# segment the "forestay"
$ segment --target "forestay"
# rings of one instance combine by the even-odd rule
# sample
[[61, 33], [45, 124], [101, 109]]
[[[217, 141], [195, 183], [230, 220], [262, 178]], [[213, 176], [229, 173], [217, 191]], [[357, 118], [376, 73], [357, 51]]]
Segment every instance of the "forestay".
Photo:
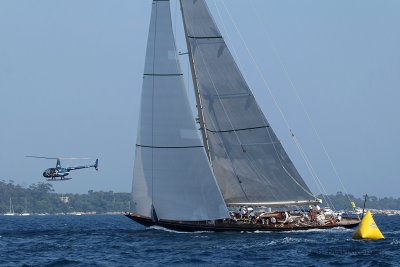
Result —
[[253, 95], [236, 64], [209, 12], [208, 8], [204, 0], [180, 0], [195, 89], [198, 94], [197, 101], [202, 124], [203, 136], [206, 142], [215, 176], [227, 205], [251, 205], [251, 203], [278, 203], [282, 202], [293, 203], [311, 200], [315, 202], [314, 197], [294, 166], [259, 107]]
[[145, 63], [141, 100], [140, 117], [136, 149], [132, 195], [134, 205], [133, 209], [136, 213], [149, 217], [153, 216], [153, 206], [158, 219], [203, 221], [229, 217], [227, 209], [212, 172], [195, 124], [189, 104], [177, 56], [170, 15], [169, 1], [153, 1]]

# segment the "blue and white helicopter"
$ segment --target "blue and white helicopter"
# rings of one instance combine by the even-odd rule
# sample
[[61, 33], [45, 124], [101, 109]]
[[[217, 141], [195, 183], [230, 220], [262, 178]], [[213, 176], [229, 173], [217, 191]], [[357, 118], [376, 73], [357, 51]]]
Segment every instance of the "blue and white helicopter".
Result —
[[96, 159], [94, 164], [92, 165], [87, 165], [71, 167], [63, 167], [62, 168], [60, 159], [70, 160], [85, 159], [89, 159], [87, 158], [57, 158], [51, 157], [31, 156], [25, 156], [28, 157], [34, 158], [49, 159], [55, 159], [57, 160], [56, 167], [54, 168], [49, 168], [44, 171], [43, 174], [47, 181], [63, 181], [73, 179], [69, 177], [65, 177], [69, 175], [70, 171], [79, 169], [90, 168], [94, 167], [97, 172], [98, 170], [98, 159]]

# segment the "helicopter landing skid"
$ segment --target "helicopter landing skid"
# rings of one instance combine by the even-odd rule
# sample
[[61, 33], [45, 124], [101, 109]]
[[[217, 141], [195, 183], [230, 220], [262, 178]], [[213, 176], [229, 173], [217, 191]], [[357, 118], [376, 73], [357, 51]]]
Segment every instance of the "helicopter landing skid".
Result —
[[53, 178], [47, 178], [46, 180], [51, 182], [56, 181], [62, 181], [71, 180], [72, 178], [73, 177], [70, 177], [66, 178], [57, 178], [51, 179]]

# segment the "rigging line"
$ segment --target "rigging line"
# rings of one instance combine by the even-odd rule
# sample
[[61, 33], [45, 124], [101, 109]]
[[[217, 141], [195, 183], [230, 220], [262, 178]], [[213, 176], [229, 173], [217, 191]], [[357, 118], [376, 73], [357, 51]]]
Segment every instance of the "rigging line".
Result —
[[[187, 94], [189, 94], [191, 89], [190, 88], [190, 65], [189, 60], [190, 62], [189, 56], [187, 62], [186, 60], [187, 68], [187, 78], [186, 76], [187, 82]], [[198, 116], [197, 114], [196, 118]], [[193, 109], [192, 112], [193, 114]]]
[[287, 128], [291, 131], [289, 123], [285, 116], [276, 99], [272, 92], [272, 91], [261, 70], [250, 50], [247, 45], [243, 37], [243, 36], [237, 26], [237, 24], [223, 1], [221, 1], [225, 9], [241, 40], [248, 54], [253, 62], [254, 66], [255, 65], [258, 72], [274, 103], [284, 121], [285, 124]]
[[179, 0], [175, 0], [175, 7], [174, 22], [174, 31], [176, 37], [177, 35], [177, 31], [176, 33], [177, 25], [177, 13], [178, 5], [177, 1]]
[[[314, 194], [308, 190], [303, 187], [290, 173], [285, 167], [281, 159], [281, 157], [279, 153], [275, 144], [276, 143], [272, 143], [272, 145], [279, 161], [282, 168], [288, 176], [289, 177], [305, 192], [309, 195], [315, 198]], [[267, 132], [271, 140], [272, 140], [272, 136], [270, 130], [271, 129], [267, 129]]]
[[[232, 129], [234, 129], [233, 125], [225, 108], [222, 101], [218, 91], [212, 79], [211, 78], [211, 74], [205, 62], [204, 56], [200, 48], [199, 50], [198, 50], [204, 65], [206, 68], [207, 73], [209, 78], [216, 93], [219, 101], [228, 121], [231, 126]], [[224, 145], [223, 147], [226, 155], [229, 159], [232, 165], [232, 169], [238, 181], [238, 183], [246, 199], [249, 201], [249, 199], [243, 187], [242, 182], [239, 177], [236, 169], [234, 166], [232, 158], [231, 158], [226, 149]], [[233, 131], [238, 142], [241, 146], [241, 142], [236, 132], [237, 131]], [[217, 129], [214, 121], [210, 118], [210, 121], [214, 129]], [[198, 44], [198, 39], [194, 38], [197, 47], [199, 47]], [[223, 144], [223, 142], [222, 138], [218, 135], [219, 139]], [[200, 93], [199, 96], [201, 98]], [[204, 125], [205, 127], [205, 122]]]
[[332, 207], [333, 209], [334, 207], [334, 206], [332, 202], [328, 196], [327, 198], [327, 194], [324, 185], [323, 185], [315, 171], [310, 162], [297, 138], [293, 136], [293, 137], [302, 157], [305, 162], [308, 169], [311, 174], [311, 175], [314, 180], [314, 181], [322, 195], [323, 198], [327, 204], [327, 205]]
[[[253, 163], [255, 161], [251, 159], [249, 153], [244, 153], [249, 163], [254, 171], [255, 171], [256, 175], [266, 182], [269, 186], [267, 187], [273, 197], [276, 201], [280, 201], [279, 200], [274, 192], [272, 188], [272, 184], [270, 180], [272, 180], [273, 179], [269, 179], [267, 175], [264, 175], [262, 171]], [[278, 180], [278, 185], [279, 183], [282, 187], [282, 185]]]
[[[226, 38], [228, 45], [229, 43], [232, 51], [233, 51], [235, 63], [236, 61], [239, 67], [239, 68], [243, 70], [243, 68], [240, 60], [237, 54], [237, 52], [230, 37], [228, 33], [227, 28], [222, 17], [220, 10], [217, 4], [216, 0], [214, 0], [214, 6], [215, 6], [220, 20], [223, 27], [225, 33], [224, 35]], [[251, 91], [250, 87], [249, 88]]]
[[272, 92], [270, 87], [263, 74], [262, 73], [261, 69], [257, 63], [254, 57], [250, 51], [243, 37], [243, 36], [237, 26], [236, 22], [227, 8], [224, 2], [224, 0], [221, 1], [225, 9], [241, 40], [247, 52], [256, 68], [258, 73], [263, 81], [264, 84], [268, 90], [269, 93], [276, 107], [280, 113], [284, 121], [286, 126], [289, 130], [291, 129], [287, 119], [279, 105], [275, 97]]
[[207, 72], [207, 74], [214, 90], [215, 90], [217, 96], [223, 111], [226, 117], [228, 122], [233, 130], [234, 133], [237, 140], [238, 140], [239, 144], [242, 144], [233, 124], [228, 114], [224, 105], [221, 97], [215, 84], [211, 74], [208, 67], [207, 66], [205, 59], [201, 50], [198, 45], [197, 40], [195, 40], [196, 44], [196, 45], [198, 48], [199, 53], [201, 56], [202, 60]]
[[[243, 74], [245, 70], [238, 55], [235, 47], [234, 44], [231, 39], [226, 26], [223, 19], [219, 8], [216, 0], [214, 0], [214, 4], [216, 8], [219, 18], [222, 24], [223, 28], [225, 32], [225, 36], [228, 44], [231, 49], [229, 50], [233, 51], [233, 54], [234, 60], [237, 64], [239, 70], [242, 70], [238, 72], [242, 77], [245, 82], [246, 83], [247, 83], [250, 94], [254, 97], [254, 94], [251, 88], [252, 88], [251, 84], [249, 82], [245, 77], [247, 76]], [[264, 115], [261, 110], [257, 103], [255, 102], [260, 114], [263, 119], [265, 123], [269, 128], [269, 123], [265, 120]]]
[[[202, 123], [204, 127], [205, 128], [206, 128], [203, 111], [202, 98], [199, 89], [199, 85], [196, 77], [196, 66], [195, 68], [191, 45], [190, 45], [187, 40], [187, 46], [189, 50], [189, 60], [191, 64], [192, 68], [192, 73], [194, 85], [194, 89], [196, 90], [196, 95], [198, 99], [198, 101], [197, 105], [199, 105], [198, 110], [202, 118]], [[246, 193], [243, 188], [240, 180], [233, 164], [233, 161], [229, 155], [225, 147], [223, 146], [222, 146], [229, 161], [231, 163], [234, 174], [238, 180], [239, 185], [246, 199], [249, 200]], [[206, 151], [208, 154], [211, 167], [214, 169], [213, 163], [211, 159], [211, 152], [209, 149], [209, 142], [207, 136], [208, 135], [204, 135], [206, 136], [203, 140], [206, 144], [208, 149]], [[210, 117], [210, 121], [215, 129], [215, 125], [212, 119]], [[186, 25], [184, 20], [183, 19], [185, 31], [186, 34]], [[220, 140], [221, 143], [223, 141], [222, 140], [220, 136], [218, 136]], [[197, 40], [195, 40], [196, 44], [197, 46]], [[192, 61], [190, 61], [190, 58], [192, 58]], [[182, 8], [182, 4], [181, 9], [183, 12]], [[183, 13], [182, 11], [182, 15], [183, 17]], [[203, 132], [206, 133], [206, 131]]]
[[[212, 78], [211, 79], [211, 74], [205, 62], [204, 56], [201, 50], [202, 49], [198, 49], [199, 53], [203, 62], [204, 66], [206, 66], [207, 73], [210, 80], [215, 91], [222, 108], [228, 121], [232, 128], [236, 138], [243, 151], [244, 151], [244, 148], [240, 139], [237, 133], [237, 131], [233, 126], [232, 122], [227, 112], [223, 103], [220, 95], [216, 87]], [[249, 199], [242, 185], [242, 181], [241, 181], [233, 164], [233, 162], [226, 150], [224, 147], [226, 154], [232, 163], [233, 170], [234, 170], [236, 178], [238, 179], [239, 185], [241, 188], [244, 195], [249, 202]], [[258, 172], [251, 160], [247, 154], [245, 154], [249, 162], [253, 167], [257, 175], [268, 183], [270, 184], [270, 180], [269, 182], [266, 177]], [[214, 122], [211, 120], [212, 123], [214, 128], [216, 128]], [[275, 199], [277, 199], [275, 195], [276, 194], [271, 193]], [[195, 38], [196, 45], [198, 46], [197, 39]], [[272, 189], [269, 188], [271, 191], [272, 193]], [[221, 142], [223, 142], [222, 140], [221, 138]]]
[[[224, 0], [221, 0], [222, 4], [224, 7], [242, 42], [243, 43], [246, 50], [257, 70], [272, 99], [276, 107], [280, 113], [285, 123], [286, 127], [290, 130], [290, 127], [288, 121], [285, 116], [276, 99], [273, 94], [271, 89], [262, 72], [254, 57], [250, 51], [243, 37], [243, 36], [237, 26], [237, 24], [226, 6]], [[297, 182], [291, 174], [287, 172], [286, 168], [283, 165], [278, 152], [277, 151], [275, 146], [274, 144], [274, 148], [282, 167], [291, 179], [292, 178], [295, 182], [295, 183], [299, 185], [301, 189], [302, 189], [308, 194], [314, 197], [315, 197], [312, 193], [307, 190]], [[268, 128], [267, 131], [269, 135], [270, 135], [269, 130]]]
[[[226, 146], [222, 146], [222, 147], [224, 150], [225, 154], [229, 160], [230, 164], [231, 162], [232, 169], [236, 178], [238, 181], [240, 187], [246, 199], [249, 201], [249, 198], [248, 198], [246, 193], [243, 187], [242, 186], [242, 181], [240, 180], [235, 167], [232, 159], [228, 153], [226, 148], [224, 147]], [[220, 135], [218, 134], [217, 133], [218, 138], [221, 143], [223, 143], [223, 141]], [[215, 124], [211, 118], [210, 117], [210, 122], [215, 129]], [[212, 164], [211, 165], [214, 170], [214, 165]], [[210, 162], [212, 163], [211, 158], [210, 157]], [[205, 123], [204, 124], [205, 126]]]
[[[222, 108], [225, 115], [232, 129], [235, 134], [235, 136], [241, 146], [242, 144], [238, 135], [237, 134], [230, 118], [223, 103], [220, 95], [216, 86], [215, 85], [210, 72], [205, 61], [202, 51], [199, 48], [199, 53], [201, 56], [204, 66], [206, 66], [206, 68], [209, 79], [210, 80], [215, 91]], [[199, 38], [194, 38], [197, 47], [199, 47], [198, 44], [197, 39]], [[217, 38], [222, 38], [221, 36]]]
[[[291, 179], [307, 194], [313, 197], [315, 197], [310, 191], [306, 189], [298, 183], [298, 182], [286, 169], [283, 165], [276, 147], [275, 148], [275, 144], [273, 144], [274, 149], [282, 168]], [[245, 42], [232, 17], [229, 11], [226, 7], [223, 1], [222, 0], [223, 6], [224, 4], [225, 9], [229, 16], [236, 29], [236, 30], [239, 34], [249, 54], [249, 50], [247, 47]], [[268, 125], [268, 123], [265, 118], [265, 117], [260, 108], [258, 104], [256, 102], [256, 105], [261, 116], [266, 124]], [[221, 20], [224, 27], [225, 27], [225, 24], [224, 24], [217, 5], [215, 4], [216, 7]], [[268, 135], [272, 141], [272, 137], [269, 131], [269, 129], [267, 129]], [[236, 52], [236, 51], [232, 45], [235, 54], [238, 59]], [[238, 60], [238, 61], [240, 65], [240, 60]], [[248, 89], [251, 91], [251, 88]], [[261, 73], [262, 79], [263, 77]], [[265, 78], [264, 81], [266, 83]]]
[[[227, 28], [222, 17], [220, 10], [217, 4], [216, 0], [214, 0], [214, 4], [216, 8], [218, 15], [224, 29], [226, 38], [227, 39], [227, 43], [229, 43], [232, 51], [233, 51], [234, 59], [238, 66], [239, 70], [243, 70], [241, 71], [239, 71], [239, 73], [242, 77], [244, 81], [248, 84], [249, 84], [242, 71], [244, 70], [243, 66], [235, 48], [231, 39], [228, 33]], [[270, 127], [264, 116], [264, 115], [260, 109], [260, 108], [256, 102], [255, 102], [260, 114], [264, 121], [266, 125], [266, 127]], [[253, 93], [250, 85], [248, 85], [248, 88], [250, 93], [254, 98], [254, 93]]]
[[[220, 10], [217, 4], [216, 0], [214, 0], [214, 5], [217, 11], [220, 20], [222, 25], [225, 32], [225, 36], [228, 44], [230, 44], [231, 49], [233, 52], [234, 59], [237, 64], [238, 64], [238, 68], [243, 70], [245, 68], [243, 68], [239, 57], [231, 39], [228, 33], [227, 28], [222, 17]], [[268, 122], [265, 120], [264, 116], [259, 107], [257, 103], [256, 104], [256, 105], [260, 113], [260, 114], [264, 121], [266, 125], [268, 125], [267, 127], [269, 127]], [[264, 178], [263, 180], [267, 179], [266, 178], [259, 170], [258, 172], [258, 168], [255, 168], [256, 173], [260, 178]], [[278, 200], [276, 196], [276, 195], [272, 189], [268, 187], [274, 199]], [[248, 159], [250, 164], [253, 165], [252, 160], [246, 153], [247, 160]], [[242, 79], [246, 81], [245, 76], [241, 71], [239, 71], [240, 75], [244, 78]], [[254, 96], [250, 86], [248, 86], [250, 93]], [[270, 180], [266, 180], [267, 183], [270, 184]]]
[[[217, 94], [217, 96], [225, 113], [230, 125], [233, 130], [238, 141], [241, 146], [242, 146], [242, 143], [239, 137], [238, 136], [236, 131], [226, 111], [220, 96], [213, 82], [213, 86]], [[223, 26], [227, 36], [228, 35], [226, 29], [225, 25], [223, 22], [222, 17], [220, 13], [219, 9], [215, 1], [215, 0], [214, 1], [214, 3]], [[251, 95], [253, 95], [250, 88], [248, 86], [248, 88], [250, 91]], [[236, 56], [237, 58], [237, 55], [235, 49], [233, 49]], [[240, 71], [239, 70], [239, 74], [242, 75]], [[208, 68], [207, 71], [209, 74]], [[241, 62], [239, 61], [238, 61], [239, 63]], [[209, 77], [211, 77], [210, 74]], [[268, 125], [267, 122], [266, 125]], [[244, 77], [243, 79], [245, 80]], [[197, 41], [196, 42], [197, 44]], [[204, 62], [204, 59], [203, 60]], [[242, 148], [243, 150], [243, 147]]]
[[[204, 56], [198, 44], [197, 39], [194, 39], [196, 44], [197, 50], [198, 51], [205, 67], [208, 76], [217, 95], [219, 101], [229, 123], [233, 129], [234, 129], [233, 125], [229, 117], [223, 104], [218, 91], [211, 77], [211, 74], [209, 70], [205, 61]], [[236, 177], [239, 183], [240, 188], [241, 188], [243, 193], [248, 201], [249, 201], [249, 199], [242, 185], [242, 183], [237, 173], [233, 168]], [[237, 139], [239, 144], [241, 145], [240, 139], [239, 138], [236, 132], [234, 131], [235, 136]], [[217, 129], [216, 128], [215, 125], [212, 119], [210, 118], [211, 123], [213, 124], [213, 128]], [[226, 150], [226, 152], [232, 163], [232, 168], [233, 166], [233, 162]], [[199, 97], [201, 97], [200, 94]]]
[[[244, 195], [249, 202], [249, 199], [243, 187], [242, 186], [242, 181], [240, 180], [235, 167], [234, 166], [233, 161], [227, 151], [225, 147], [226, 146], [222, 146], [224, 150], [226, 155], [231, 163], [232, 168], [236, 177], [237, 177], [240, 186]], [[261, 174], [262, 173], [257, 171], [258, 168], [252, 164], [251, 160], [249, 157], [248, 153], [245, 153], [245, 156], [248, 158], [249, 162], [255, 171], [258, 176], [264, 180], [269, 184], [271, 184], [271, 183], [267, 178], [267, 177]], [[271, 194], [271, 195], [274, 199], [278, 201], [279, 200], [276, 196], [276, 195], [272, 189], [273, 188], [267, 187]], [[223, 141], [220, 135], [217, 132], [217, 135], [221, 143], [223, 143]], [[211, 120], [210, 120], [213, 127], [215, 128], [215, 125], [213, 121]]]
[[[243, 69], [241, 62], [238, 56], [235, 48], [230, 38], [226, 27], [223, 19], [222, 18], [221, 13], [219, 9], [216, 1], [214, 0], [214, 5], [216, 9], [223, 28], [225, 32], [226, 39], [232, 49], [234, 57], [235, 62], [237, 62], [239, 69]], [[263, 180], [267, 182], [267, 184], [271, 184], [271, 183], [267, 178], [267, 177], [263, 175], [261, 171], [253, 164], [252, 160], [247, 153], [245, 155], [249, 162], [253, 167], [254, 171], [255, 171], [257, 176], [261, 178]], [[276, 200], [278, 200], [278, 199], [272, 188], [268, 187], [266, 188], [268, 188], [270, 192], [272, 197]], [[269, 127], [268, 123], [264, 120], [264, 121], [267, 126], [265, 127]], [[250, 90], [251, 94], [253, 94], [250, 87], [247, 88]], [[238, 72], [242, 75], [243, 76], [242, 72]], [[242, 146], [241, 144], [242, 148], [243, 150], [243, 144]], [[206, 130], [210, 131], [209, 129]]]
[[184, 13], [182, 0], [179, 0], [183, 26], [183, 30], [184, 32], [187, 50], [189, 66], [190, 66], [191, 70], [194, 93], [196, 100], [196, 106], [198, 114], [199, 121], [201, 134], [207, 157], [212, 168], [212, 164], [210, 148], [206, 131], [201, 128], [205, 128], [204, 115], [202, 100], [201, 96], [200, 98], [199, 84], [197, 76], [197, 72], [196, 67], [194, 63], [193, 54], [192, 48], [187, 36], [189, 35], [185, 18], [185, 13]]
[[[223, 27], [226, 34], [225, 34], [227, 38], [228, 43], [230, 43], [231, 50], [233, 51], [234, 57], [236, 59], [233, 59], [237, 62], [239, 69], [245, 70], [244, 69], [242, 66], [241, 62], [234, 45], [233, 44], [227, 30], [227, 28], [222, 17], [220, 10], [216, 2], [216, 0], [214, 0], [214, 4], [216, 8], [217, 12]], [[257, 103], [256, 104], [260, 114], [264, 121], [266, 125], [265, 127], [270, 127], [264, 116]], [[240, 75], [242, 75], [243, 80], [247, 83], [248, 83], [246, 78], [245, 80], [245, 74], [244, 76], [242, 72], [243, 71], [239, 71]], [[254, 97], [254, 95], [251, 89], [251, 86], [248, 86], [248, 88], [252, 96]]]
[[[232, 158], [231, 158], [226, 149], [225, 146], [222, 146], [225, 152], [225, 154], [231, 163], [232, 169], [233, 170], [236, 177], [238, 179], [239, 185], [246, 199], [249, 201], [249, 199], [242, 185], [242, 182], [239, 177], [237, 173], [236, 167], [234, 166]], [[253, 165], [253, 164], [250, 158], [249, 157], [248, 153], [245, 153], [245, 155], [249, 161], [249, 162], [255, 171], [257, 176], [264, 180], [269, 184], [271, 184], [271, 182], [267, 179], [268, 178], [260, 173], [262, 172], [259, 172], [257, 167]], [[278, 201], [279, 200], [276, 196], [276, 195], [272, 189], [273, 188], [267, 187], [270, 192], [271, 196], [276, 200]], [[223, 140], [217, 131], [216, 133], [221, 143], [223, 143]], [[213, 128], [216, 128], [214, 121], [211, 119], [210, 120], [211, 123]]]
[[[191, 67], [192, 71], [193, 87], [196, 98], [196, 105], [198, 113], [200, 125], [206, 127], [205, 124], [203, 110], [202, 100], [199, 89], [199, 84], [196, 75], [196, 68], [194, 64], [192, 49], [189, 42], [185, 36], [187, 50], [186, 54], [188, 54], [188, 62], [187, 60], [188, 68], [188, 89], [189, 87], [189, 83], [190, 79], [189, 74], [189, 70]], [[204, 131], [204, 136], [202, 131], [202, 136], [204, 151], [208, 160], [212, 174], [214, 182], [218, 185], [217, 188], [221, 196], [223, 196], [221, 189], [218, 184], [217, 179], [215, 175], [213, 170], [213, 166], [211, 158], [211, 153], [209, 149], [209, 142], [207, 136], [206, 131]], [[187, 29], [184, 17], [183, 8], [181, 0], [180, 2], [182, 19], [183, 21], [183, 30], [186, 37], [187, 33]], [[224, 201], [225, 203], [225, 198]]]
[[[311, 126], [325, 154], [329, 161], [331, 166], [341, 185], [350, 203], [351, 201], [341, 178], [324, 144], [321, 138], [309, 113], [306, 108], [298, 90], [290, 76], [285, 64], [284, 63], [278, 52], [278, 50], [274, 44], [267, 30], [267, 26], [262, 27], [266, 30], [264, 32], [273, 50], [275, 55], [283, 70], [285, 75], [289, 82], [290, 86], [294, 92], [301, 106], [304, 113], [305, 113], [309, 123]], [[252, 2], [250, 0], [250, 4], [257, 19], [259, 24], [261, 25], [261, 19]]]
[[[183, 76], [183, 72], [179, 63], [177, 48], [176, 44], [176, 40], [175, 36], [177, 36], [176, 27], [176, 15], [177, 17], [176, 8], [175, 10], [175, 29], [172, 33], [173, 39], [174, 53], [174, 57], [177, 71], [176, 76]], [[172, 30], [172, 14], [170, 9], [169, 16], [169, 24]], [[170, 3], [168, 3], [168, 7], [170, 8]]]
[[319, 183], [320, 191], [321, 193], [322, 191], [322, 196], [327, 204], [329, 206], [335, 209], [334, 205], [332, 201], [329, 197], [324, 185], [319, 177], [319, 176], [315, 170], [307, 156], [298, 140], [299, 139], [296, 139], [296, 143], [298, 143], [299, 148], [304, 157], [307, 162], [308, 167], [317, 185], [317, 187]]
[[[253, 163], [257, 161], [249, 157], [252, 155], [248, 153], [244, 153], [249, 163], [256, 173], [256, 175], [265, 181], [268, 185], [272, 186], [272, 184], [268, 176], [263, 174], [262, 170]], [[272, 187], [267, 187], [275, 200], [279, 201], [279, 200], [274, 191]], [[283, 188], [284, 186], [279, 179], [277, 182], [275, 179], [276, 184], [277, 184]]]
[[[308, 157], [303, 148], [301, 144], [298, 140], [294, 135], [292, 132], [292, 137], [308, 169], [310, 173], [313, 178], [315, 183], [319, 189], [325, 201], [328, 205], [331, 204], [333, 208], [334, 208], [333, 204], [331, 200], [328, 196], [324, 186], [322, 182], [319, 178]], [[282, 66], [282, 62], [276, 51], [275, 47], [273, 45], [273, 49], [281, 64]], [[268, 39], [269, 39], [271, 44], [273, 43], [267, 34]], [[255, 16], [258, 18], [259, 22], [260, 20], [258, 16]], [[252, 5], [253, 9], [255, 8]], [[260, 22], [258, 23], [261, 24]]]

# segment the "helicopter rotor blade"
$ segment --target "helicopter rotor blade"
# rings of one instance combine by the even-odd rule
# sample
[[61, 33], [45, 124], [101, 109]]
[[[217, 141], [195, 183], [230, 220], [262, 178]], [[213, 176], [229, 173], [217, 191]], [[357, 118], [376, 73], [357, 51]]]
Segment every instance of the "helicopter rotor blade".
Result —
[[63, 160], [78, 160], [85, 159], [89, 159], [91, 158], [83, 157], [62, 157], [58, 159]]
[[51, 157], [35, 156], [24, 156], [27, 157], [35, 158], [50, 159], [67, 160], [78, 160], [89, 159], [91, 158], [83, 157]]
[[48, 157], [36, 156], [24, 156], [27, 157], [35, 158], [50, 159], [60, 159], [58, 158], [52, 157]]

